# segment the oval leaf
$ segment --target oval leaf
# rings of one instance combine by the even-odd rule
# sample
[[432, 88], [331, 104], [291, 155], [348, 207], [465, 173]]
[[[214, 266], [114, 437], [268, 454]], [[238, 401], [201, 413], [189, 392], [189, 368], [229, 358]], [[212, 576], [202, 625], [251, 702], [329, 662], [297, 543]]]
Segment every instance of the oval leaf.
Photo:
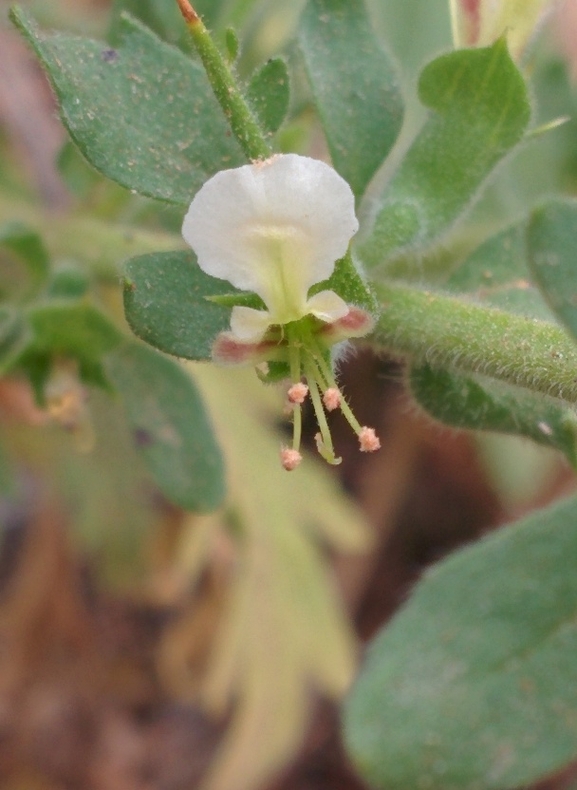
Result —
[[58, 358], [76, 360], [80, 377], [85, 383], [107, 388], [108, 384], [102, 369], [102, 357], [122, 342], [122, 335], [113, 323], [97, 308], [84, 302], [54, 299], [28, 309], [25, 314], [33, 334], [17, 361], [18, 366], [22, 368], [29, 377], [40, 403], [43, 399], [43, 387], [50, 372], [53, 361]]
[[351, 754], [371, 785], [389, 790], [412, 790], [426, 787], [432, 790], [509, 790], [527, 785], [565, 765], [577, 756], [577, 618], [577, 590], [574, 561], [577, 551], [577, 500], [573, 498], [502, 530], [439, 563], [417, 586], [410, 600], [372, 644], [365, 667], [349, 699], [345, 714], [346, 736]]
[[253, 75], [247, 88], [246, 98], [256, 115], [262, 127], [266, 132], [273, 133], [279, 129], [288, 111], [290, 96], [290, 86], [287, 66], [284, 60], [280, 58], [273, 58], [268, 61]]
[[492, 47], [476, 50], [462, 50], [444, 55], [427, 65], [421, 75], [419, 85], [420, 99], [431, 111], [422, 129], [414, 141], [380, 199], [372, 234], [362, 247], [362, 253], [367, 265], [377, 265], [409, 245], [425, 246], [435, 240], [455, 222], [468, 206], [483, 182], [497, 164], [522, 138], [529, 121], [530, 109], [526, 86], [522, 76], [510, 57], [504, 40], [499, 40]]
[[555, 318], [545, 302], [540, 292], [530, 278], [526, 238], [527, 222], [524, 221], [505, 229], [482, 243], [448, 279], [446, 286], [451, 292], [470, 295], [479, 301], [506, 311], [556, 323]]
[[141, 194], [176, 203], [187, 204], [203, 183], [218, 170], [243, 164], [244, 158], [230, 131], [202, 68], [173, 47], [163, 42], [141, 24], [127, 17], [122, 17], [121, 44], [113, 49], [105, 43], [66, 34], [41, 32], [23, 9], [12, 10], [12, 18], [35, 51], [46, 70], [58, 98], [63, 122], [82, 153], [97, 170], [118, 183]]
[[577, 339], [577, 269], [575, 265], [575, 250], [577, 242], [577, 201], [553, 200], [533, 213], [529, 224], [528, 237], [529, 262], [536, 282], [552, 310], [573, 336]]
[[213, 510], [221, 504], [225, 494], [223, 460], [201, 398], [190, 376], [175, 362], [140, 344], [125, 343], [105, 358], [105, 369], [111, 381], [123, 397], [128, 418], [132, 427], [136, 444], [159, 488], [171, 502], [185, 509], [202, 512]]
[[374, 32], [373, 25], [362, 0], [309, 0], [302, 16], [298, 36], [309, 80], [329, 147], [334, 167], [349, 183], [357, 198], [363, 194], [367, 185], [390, 151], [399, 133], [403, 116], [403, 105], [397, 77], [390, 58]]
[[23, 262], [29, 272], [30, 282], [26, 291], [25, 298], [30, 298], [38, 292], [48, 277], [50, 265], [48, 253], [41, 238], [37, 232], [20, 222], [13, 221], [0, 225], [0, 246], [6, 248]]
[[196, 262], [196, 257], [192, 251], [178, 251], [144, 255], [129, 260], [125, 266], [124, 289], [124, 305], [127, 320], [135, 334], [146, 342], [167, 353], [192, 360], [210, 360], [213, 341], [218, 333], [228, 328], [231, 310], [210, 301], [206, 297], [222, 294], [230, 294], [234, 289], [229, 283], [209, 276], [200, 270]]
[[448, 370], [435, 370], [427, 365], [412, 367], [409, 376], [409, 384], [412, 395], [423, 409], [434, 418], [447, 425], [474, 430], [492, 431], [526, 437], [542, 445], [562, 451], [573, 467], [577, 468], [577, 414], [565, 403], [510, 385], [476, 376], [464, 376]]
[[122, 335], [110, 320], [98, 309], [84, 302], [71, 303], [67, 300], [42, 303], [30, 309], [25, 313], [35, 333], [34, 345], [39, 350], [48, 350], [51, 354], [75, 357], [81, 360], [97, 360], [121, 342]]

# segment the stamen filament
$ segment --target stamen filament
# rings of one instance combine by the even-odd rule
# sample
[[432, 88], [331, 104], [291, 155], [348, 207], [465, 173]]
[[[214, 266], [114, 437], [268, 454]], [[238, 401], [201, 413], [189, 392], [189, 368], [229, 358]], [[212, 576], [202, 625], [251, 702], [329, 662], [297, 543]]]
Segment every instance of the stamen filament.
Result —
[[235, 75], [217, 47], [201, 19], [188, 0], [177, 0], [179, 8], [199, 55], [214, 93], [230, 125], [232, 131], [247, 157], [253, 161], [267, 159], [273, 152], [252, 110], [247, 103], [239, 86]]
[[322, 402], [318, 381], [318, 367], [311, 361], [305, 362], [305, 373], [310, 390], [310, 394], [321, 436], [322, 442], [317, 444], [319, 451], [325, 460], [334, 465], [339, 464], [342, 460], [335, 457], [334, 448], [330, 431]]
[[[339, 389], [336, 380], [332, 371], [326, 362], [317, 343], [311, 337], [311, 343], [315, 350], [315, 360], [325, 379], [327, 388], [332, 387]], [[363, 428], [354, 415], [341, 391], [340, 411], [358, 436]]]
[[[293, 339], [289, 346], [290, 350], [289, 355], [290, 363], [291, 379], [293, 383], [299, 382], [301, 377], [301, 365], [300, 344]], [[300, 403], [295, 403], [293, 407], [293, 438], [292, 445], [293, 449], [299, 451], [302, 433], [302, 411]]]

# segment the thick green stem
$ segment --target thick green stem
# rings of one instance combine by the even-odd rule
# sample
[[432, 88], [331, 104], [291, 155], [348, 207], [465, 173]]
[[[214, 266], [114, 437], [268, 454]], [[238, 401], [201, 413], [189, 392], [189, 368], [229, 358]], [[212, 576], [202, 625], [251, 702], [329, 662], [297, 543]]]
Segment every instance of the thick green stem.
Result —
[[252, 160], [266, 159], [273, 153], [256, 119], [246, 102], [231, 70], [200, 18], [186, 0], [177, 1], [202, 62], [215, 95], [220, 104], [234, 134], [247, 157]]
[[553, 324], [516, 315], [435, 292], [431, 292], [396, 283], [374, 285], [384, 309], [375, 331], [376, 343], [394, 353], [436, 366], [452, 368], [463, 373], [477, 373], [533, 391], [562, 399], [573, 404], [577, 403], [577, 345], [563, 329]]

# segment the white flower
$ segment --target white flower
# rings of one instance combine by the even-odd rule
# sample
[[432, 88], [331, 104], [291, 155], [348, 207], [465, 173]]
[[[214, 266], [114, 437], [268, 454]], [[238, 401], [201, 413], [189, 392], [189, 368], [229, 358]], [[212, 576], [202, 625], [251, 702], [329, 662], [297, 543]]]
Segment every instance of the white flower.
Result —
[[[286, 470], [293, 470], [301, 463], [302, 404], [309, 397], [320, 427], [316, 443], [321, 456], [331, 464], [339, 463], [324, 410], [339, 409], [357, 435], [362, 452], [373, 452], [381, 446], [374, 430], [359, 423], [338, 386], [328, 349], [347, 338], [365, 336], [375, 324], [372, 315], [360, 306], [348, 304], [332, 290], [323, 290], [309, 297], [311, 287], [330, 278], [337, 260], [346, 256], [349, 243], [359, 226], [354, 212], [354, 197], [347, 183], [326, 163], [290, 153], [215, 174], [194, 197], [183, 223], [183, 236], [197, 254], [199, 267], [208, 275], [229, 281], [236, 288], [259, 295], [266, 309], [257, 309], [236, 305], [231, 313], [231, 330], [217, 334], [211, 352], [216, 363], [228, 365], [259, 363], [261, 377], [270, 380], [279, 375], [290, 379], [287, 395], [293, 422], [292, 446], [281, 449], [281, 463]], [[320, 321], [300, 321], [311, 314]]]
[[194, 198], [184, 219], [182, 231], [185, 240], [196, 252], [200, 268], [209, 275], [226, 280], [239, 289], [259, 294], [267, 310], [257, 310], [242, 306], [234, 306], [231, 317], [231, 331], [241, 341], [257, 342], [263, 338], [269, 326], [287, 324], [310, 314], [329, 324], [347, 316], [350, 307], [334, 291], [324, 290], [309, 298], [308, 293], [312, 285], [330, 278], [337, 260], [346, 254], [350, 240], [359, 227], [354, 211], [354, 197], [348, 184], [328, 165], [320, 161], [293, 154], [274, 156], [267, 160], [220, 172], [206, 182]]

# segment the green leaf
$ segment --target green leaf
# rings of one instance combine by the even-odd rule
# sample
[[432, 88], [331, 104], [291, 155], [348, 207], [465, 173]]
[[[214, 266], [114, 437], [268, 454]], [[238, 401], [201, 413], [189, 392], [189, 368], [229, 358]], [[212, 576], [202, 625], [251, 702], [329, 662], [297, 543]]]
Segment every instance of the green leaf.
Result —
[[0, 309], [0, 375], [2, 375], [11, 368], [14, 363], [18, 360], [31, 341], [32, 335], [30, 328], [19, 311], [7, 306], [2, 306]]
[[541, 294], [531, 280], [529, 271], [526, 238], [527, 223], [523, 221], [504, 230], [482, 243], [450, 277], [445, 285], [449, 291], [458, 294], [467, 294], [482, 302], [506, 311], [553, 322], [556, 320], [543, 299]]
[[506, 44], [504, 39], [485, 49], [459, 50], [437, 58], [425, 67], [419, 80], [419, 95], [422, 103], [432, 111], [379, 200], [373, 232], [362, 247], [363, 258], [370, 267], [379, 264], [409, 245], [416, 245], [421, 248], [434, 241], [462, 215], [482, 184], [499, 162], [522, 138], [530, 118], [530, 108], [525, 84], [520, 73], [508, 54]]
[[26, 298], [29, 298], [38, 292], [48, 277], [50, 263], [49, 257], [41, 238], [37, 232], [20, 222], [12, 221], [0, 226], [0, 245], [15, 255], [26, 266], [31, 281], [26, 290]]
[[362, 0], [308, 0], [299, 27], [299, 42], [311, 86], [329, 147], [334, 167], [348, 181], [357, 198], [363, 194], [367, 185], [390, 151], [397, 137], [402, 122], [403, 106], [397, 79], [390, 57], [375, 34], [373, 25]]
[[102, 176], [97, 172], [88, 164], [75, 145], [68, 139], [62, 147], [58, 154], [56, 163], [60, 174], [71, 193], [75, 196], [83, 200], [87, 200], [97, 185], [102, 183]]
[[577, 339], [577, 270], [575, 264], [575, 252], [577, 241], [577, 202], [558, 199], [551, 201], [533, 213], [529, 223], [528, 236], [529, 263], [535, 280], [552, 310], [573, 336]]
[[73, 303], [54, 301], [54, 302], [37, 305], [27, 311], [27, 316], [36, 334], [35, 343], [38, 348], [49, 350], [56, 354], [76, 356], [80, 358], [98, 358], [116, 346], [123, 336], [110, 321], [98, 309], [87, 303]]
[[128, 419], [134, 432], [134, 438], [156, 483], [168, 499], [177, 505], [186, 509], [203, 512], [215, 509], [222, 503], [225, 493], [223, 460], [201, 398], [190, 376], [175, 362], [142, 345], [130, 342], [116, 349], [106, 358], [105, 369], [110, 379], [123, 396]]
[[200, 270], [196, 262], [196, 257], [192, 251], [178, 251], [144, 255], [129, 260], [125, 266], [124, 289], [124, 305], [127, 320], [135, 334], [143, 340], [159, 349], [175, 356], [196, 360], [210, 359], [212, 344], [217, 334], [229, 327], [230, 310], [210, 301], [205, 297], [221, 294], [230, 294], [233, 289], [228, 282], [211, 277]]
[[347, 255], [335, 262], [335, 268], [330, 278], [314, 285], [310, 290], [311, 295], [326, 289], [333, 290], [344, 299], [347, 303], [355, 305], [364, 309], [371, 313], [376, 314], [379, 308], [378, 300], [365, 281], [354, 262], [349, 248]]
[[238, 291], [230, 293], [204, 297], [208, 300], [217, 305], [232, 309], [235, 306], [243, 306], [252, 308], [258, 310], [266, 310], [266, 306], [262, 298], [255, 293], [251, 292], [244, 292]]
[[202, 68], [176, 49], [164, 43], [139, 23], [127, 17], [122, 18], [122, 42], [116, 50], [101, 42], [66, 34], [41, 32], [23, 10], [16, 8], [11, 13], [12, 19], [31, 45], [46, 69], [59, 101], [62, 119], [75, 143], [89, 162], [104, 175], [134, 191], [154, 198], [186, 205], [203, 183], [218, 170], [242, 164], [244, 159], [230, 131]]
[[574, 760], [577, 753], [577, 617], [577, 590], [574, 559], [577, 553], [577, 500], [573, 498], [537, 513], [447, 558], [424, 577], [408, 602], [374, 641], [345, 711], [346, 738], [351, 755], [370, 785], [391, 790], [411, 790], [425, 786], [431, 790], [509, 790], [528, 785]]
[[238, 37], [234, 28], [232, 27], [228, 27], [225, 32], [225, 45], [228, 59], [230, 63], [235, 63], [239, 55], [240, 49], [240, 45]]
[[52, 360], [59, 357], [77, 360], [79, 367], [80, 378], [86, 383], [106, 387], [107, 383], [101, 368], [102, 357], [118, 345], [122, 339], [122, 335], [106, 316], [92, 305], [83, 302], [71, 303], [67, 300], [55, 301], [37, 305], [27, 310], [26, 315], [35, 336], [18, 363], [30, 376], [37, 393], [41, 396], [41, 389], [45, 379], [49, 373]]
[[246, 91], [246, 98], [265, 132], [274, 133], [279, 129], [288, 111], [290, 96], [290, 86], [288, 70], [285, 61], [281, 58], [273, 58], [266, 62], [252, 77]]
[[554, 448], [564, 453], [573, 467], [577, 467], [577, 413], [565, 404], [554, 399], [534, 394], [527, 390], [476, 376], [465, 376], [449, 370], [436, 370], [427, 365], [412, 367], [409, 376], [409, 384], [412, 395], [423, 409], [440, 422], [453, 427], [506, 433], [526, 437], [542, 445]]
[[186, 50], [189, 39], [187, 35], [187, 30], [177, 4], [174, 0], [114, 0], [112, 6], [109, 29], [107, 38], [110, 44], [115, 47], [121, 45], [123, 36], [123, 14], [128, 13], [159, 36], [163, 40], [180, 46]]
[[72, 264], [64, 264], [57, 267], [53, 272], [46, 290], [49, 297], [53, 299], [78, 299], [86, 294], [88, 290], [90, 282], [86, 271]]

